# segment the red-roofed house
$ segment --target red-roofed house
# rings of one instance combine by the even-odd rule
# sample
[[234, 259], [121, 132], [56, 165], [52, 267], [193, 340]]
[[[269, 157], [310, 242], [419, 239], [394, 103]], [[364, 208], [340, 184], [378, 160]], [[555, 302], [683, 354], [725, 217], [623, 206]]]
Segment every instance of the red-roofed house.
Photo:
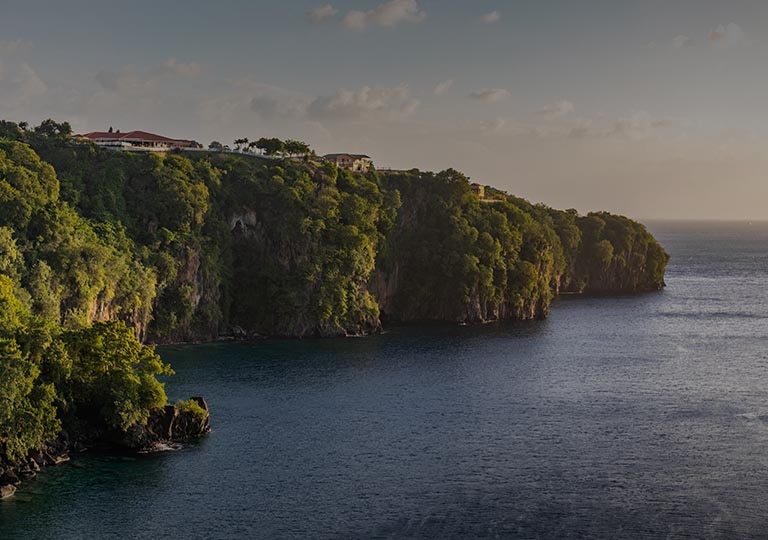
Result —
[[117, 132], [94, 132], [74, 136], [83, 140], [88, 140], [101, 147], [116, 150], [161, 151], [167, 151], [172, 149], [195, 148], [201, 148], [200, 144], [194, 141], [186, 140], [173, 139], [155, 134], [142, 131], [134, 131], [123, 133]]

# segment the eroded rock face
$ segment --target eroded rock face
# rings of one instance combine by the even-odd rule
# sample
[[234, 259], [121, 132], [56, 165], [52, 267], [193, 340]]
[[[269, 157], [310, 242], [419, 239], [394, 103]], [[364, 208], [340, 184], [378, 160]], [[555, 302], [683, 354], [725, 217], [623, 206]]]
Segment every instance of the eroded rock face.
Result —
[[191, 398], [204, 412], [204, 416], [199, 416], [189, 410], [182, 410], [174, 405], [168, 405], [154, 410], [150, 413], [150, 417], [145, 425], [135, 426], [126, 433], [121, 435], [115, 442], [117, 446], [127, 449], [143, 452], [150, 452], [164, 449], [173, 444], [188, 442], [204, 435], [210, 432], [210, 415], [208, 406], [204, 398], [198, 396]]

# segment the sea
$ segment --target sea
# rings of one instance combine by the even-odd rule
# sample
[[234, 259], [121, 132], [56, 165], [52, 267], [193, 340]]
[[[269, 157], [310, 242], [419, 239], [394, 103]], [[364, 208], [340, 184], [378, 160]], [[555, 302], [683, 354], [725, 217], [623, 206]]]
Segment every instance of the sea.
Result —
[[204, 395], [213, 411], [211, 435], [178, 451], [145, 456], [80, 455], [69, 464], [46, 469], [36, 480], [25, 483], [14, 498], [0, 502], [0, 539], [540, 539], [768, 539], [768, 222], [648, 222], [649, 228], [671, 255], [663, 292], [613, 297], [563, 297], [554, 302], [548, 320], [468, 326], [447, 325], [391, 327], [382, 335], [366, 338], [217, 344], [160, 348], [160, 353], [177, 370], [166, 386], [170, 399]]

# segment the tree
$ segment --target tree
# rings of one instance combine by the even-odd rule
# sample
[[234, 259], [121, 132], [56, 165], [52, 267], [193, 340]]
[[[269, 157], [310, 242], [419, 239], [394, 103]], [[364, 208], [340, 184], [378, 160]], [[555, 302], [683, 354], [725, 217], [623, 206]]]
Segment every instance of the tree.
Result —
[[72, 126], [67, 122], [58, 123], [51, 119], [46, 119], [38, 126], [33, 129], [35, 134], [51, 138], [66, 139], [72, 136]]
[[248, 138], [239, 138], [234, 141], [236, 151], [241, 151], [248, 143], [249, 142]]
[[310, 154], [311, 150], [308, 144], [302, 141], [294, 140], [285, 140], [284, 146], [285, 150], [289, 155], [294, 156], [305, 156]]
[[161, 360], [152, 347], [142, 345], [131, 330], [122, 322], [112, 321], [96, 323], [92, 327], [63, 334], [63, 339], [68, 353], [72, 360], [72, 369], [69, 398], [80, 416], [111, 429], [126, 430], [135, 424], [146, 422], [151, 409], [165, 405], [167, 400], [163, 385], [155, 376], [172, 374], [170, 367]]
[[262, 150], [265, 155], [269, 156], [273, 156], [283, 154], [286, 150], [285, 143], [277, 138], [260, 138], [255, 145], [258, 149]]
[[220, 152], [224, 149], [223, 144], [218, 141], [213, 141], [208, 146], [209, 150], [213, 151]]

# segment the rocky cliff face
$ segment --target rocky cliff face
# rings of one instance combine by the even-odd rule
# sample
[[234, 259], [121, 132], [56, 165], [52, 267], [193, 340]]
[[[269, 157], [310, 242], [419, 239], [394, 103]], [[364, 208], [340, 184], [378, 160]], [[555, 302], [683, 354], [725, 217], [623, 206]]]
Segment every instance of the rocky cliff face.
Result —
[[153, 410], [146, 424], [133, 426], [129, 431], [111, 439], [114, 444], [119, 448], [142, 452], [150, 452], [166, 450], [170, 445], [185, 443], [201, 437], [211, 432], [209, 407], [202, 397], [194, 397], [190, 400], [198, 405], [194, 410], [186, 410], [174, 405], [167, 405], [162, 408]]
[[561, 292], [615, 293], [657, 290], [664, 286], [663, 277], [668, 256], [642, 225], [626, 218], [605, 213], [580, 216], [574, 211], [563, 212], [501, 194], [491, 202], [479, 200], [470, 192], [465, 178], [454, 170], [437, 174], [413, 172], [385, 175], [384, 186], [402, 192], [402, 205], [395, 227], [388, 238], [386, 248], [379, 257], [371, 287], [385, 320], [404, 321], [430, 320], [452, 322], [481, 322], [510, 319], [541, 319], [547, 316], [551, 300]]
[[0, 218], [0, 245], [16, 243], [27, 259], [40, 262], [31, 268], [19, 263], [13, 270], [35, 302], [35, 311], [72, 327], [99, 320], [121, 319], [134, 328], [140, 337], [154, 343], [209, 341], [223, 334], [246, 336], [324, 337], [367, 334], [381, 329], [381, 320], [434, 320], [466, 322], [546, 317], [551, 298], [560, 292], [614, 292], [654, 290], [662, 287], [666, 254], [642, 226], [623, 217], [602, 213], [585, 216], [532, 204], [486, 186], [483, 200], [469, 188], [469, 179], [457, 171], [353, 174], [320, 160], [263, 160], [222, 153], [147, 155], [107, 152], [65, 140], [44, 140], [26, 135], [48, 163], [42, 162], [22, 143], [7, 145], [8, 161], [23, 164], [40, 181], [29, 185], [20, 200], [40, 202], [35, 214], [7, 220], [16, 234], [4, 239]]

